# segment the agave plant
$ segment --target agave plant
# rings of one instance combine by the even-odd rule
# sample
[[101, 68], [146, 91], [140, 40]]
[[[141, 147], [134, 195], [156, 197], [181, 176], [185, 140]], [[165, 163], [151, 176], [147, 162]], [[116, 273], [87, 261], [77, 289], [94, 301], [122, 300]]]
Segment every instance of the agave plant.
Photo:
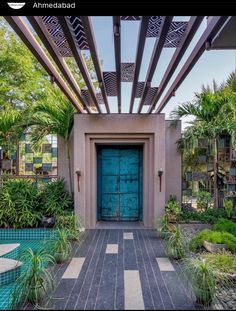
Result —
[[51, 263], [51, 264], [55, 263], [53, 258], [48, 252], [45, 247], [35, 251], [30, 248], [24, 251], [20, 257], [19, 260], [25, 263], [26, 267], [22, 272], [20, 276], [16, 281], [13, 294], [13, 305], [16, 307], [19, 303], [28, 301], [34, 304], [41, 302], [44, 296], [50, 291], [54, 288], [53, 278], [49, 271], [47, 270], [46, 266]]

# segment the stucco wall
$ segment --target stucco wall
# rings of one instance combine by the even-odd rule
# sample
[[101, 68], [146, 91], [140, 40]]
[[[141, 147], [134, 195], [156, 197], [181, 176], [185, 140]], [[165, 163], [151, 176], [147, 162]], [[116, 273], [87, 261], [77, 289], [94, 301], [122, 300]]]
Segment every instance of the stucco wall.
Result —
[[165, 171], [166, 175], [166, 202], [171, 194], [172, 194], [176, 195], [179, 201], [180, 203], [181, 201], [181, 184], [182, 180], [181, 175], [181, 155], [178, 151], [177, 153], [177, 147], [176, 142], [180, 137], [181, 139], [181, 121], [178, 121], [177, 126], [176, 128], [170, 127], [170, 121], [166, 120], [166, 136], [165, 140], [166, 142], [166, 167]]
[[[75, 114], [74, 131], [72, 134], [73, 144], [71, 144], [71, 154], [74, 154], [73, 165], [75, 211], [84, 219], [86, 228], [92, 228], [96, 225], [97, 191], [96, 148], [97, 144], [143, 144], [144, 156], [143, 205], [144, 223], [146, 227], [153, 227], [157, 218], [163, 215], [164, 211], [164, 205], [170, 194], [176, 194], [180, 199], [181, 191], [181, 165], [180, 156], [176, 151], [176, 141], [180, 136], [180, 125], [175, 129], [169, 128], [164, 114], [152, 115], [129, 115], [124, 114], [120, 115], [116, 114], [102, 115], [87, 115]], [[68, 181], [68, 176], [66, 162], [65, 149], [61, 140], [58, 141], [59, 155], [59, 175], [65, 177]], [[80, 192], [78, 192], [76, 170], [81, 170], [80, 185]], [[158, 172], [162, 168], [164, 172], [162, 178], [162, 188], [160, 193], [160, 188]]]
[[[63, 177], [64, 177], [66, 181], [67, 188], [68, 190], [69, 181], [68, 162], [66, 151], [65, 144], [64, 140], [60, 137], [58, 136], [57, 142], [58, 146], [58, 176]], [[72, 180], [72, 191], [73, 193], [74, 185], [74, 139], [74, 129], [72, 129], [72, 130], [69, 141], [70, 155], [71, 162]]]

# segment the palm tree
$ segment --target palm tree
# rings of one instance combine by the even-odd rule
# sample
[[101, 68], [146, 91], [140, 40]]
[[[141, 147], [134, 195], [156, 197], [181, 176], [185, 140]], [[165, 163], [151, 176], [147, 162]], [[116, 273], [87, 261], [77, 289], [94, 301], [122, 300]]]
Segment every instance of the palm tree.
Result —
[[72, 193], [72, 180], [71, 163], [71, 159], [69, 145], [69, 141], [71, 132], [73, 127], [75, 110], [71, 103], [66, 99], [59, 89], [54, 89], [51, 94], [50, 98], [45, 102], [41, 102], [36, 105], [33, 108], [32, 114], [27, 117], [26, 123], [28, 127], [32, 129], [31, 134], [31, 140], [33, 148], [38, 148], [41, 144], [43, 139], [48, 135], [57, 135], [63, 139], [65, 143], [68, 164], [69, 186], [69, 192]]
[[214, 204], [217, 209], [219, 206], [218, 171], [218, 143], [219, 135], [225, 132], [229, 132], [230, 128], [233, 132], [233, 126], [231, 121], [233, 108], [231, 104], [232, 100], [232, 94], [231, 90], [227, 89], [224, 84], [218, 86], [214, 80], [213, 83], [213, 88], [202, 86], [202, 93], [196, 93], [193, 102], [188, 102], [178, 106], [171, 114], [172, 119], [179, 119], [183, 117], [190, 116], [196, 117], [194, 121], [190, 122], [192, 127], [190, 133], [192, 134], [191, 138], [209, 138], [213, 140], [214, 144], [214, 174], [213, 172], [214, 180]]

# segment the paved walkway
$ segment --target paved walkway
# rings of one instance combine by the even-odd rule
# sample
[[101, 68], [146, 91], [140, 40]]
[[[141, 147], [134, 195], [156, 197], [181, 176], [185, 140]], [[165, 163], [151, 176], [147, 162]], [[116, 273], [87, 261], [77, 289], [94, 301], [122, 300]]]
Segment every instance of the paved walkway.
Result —
[[54, 309], [84, 310], [85, 309], [108, 310], [119, 309], [117, 310], [152, 309], [195, 309], [194, 305], [189, 297], [187, 297], [186, 290], [176, 271], [179, 268], [169, 261], [164, 250], [162, 243], [153, 230], [123, 229], [95, 229], [88, 231], [85, 240], [80, 247], [74, 248], [73, 257], [71, 262], [60, 266], [60, 268], [57, 272], [57, 277], [60, 281], [55, 293], [53, 301]]

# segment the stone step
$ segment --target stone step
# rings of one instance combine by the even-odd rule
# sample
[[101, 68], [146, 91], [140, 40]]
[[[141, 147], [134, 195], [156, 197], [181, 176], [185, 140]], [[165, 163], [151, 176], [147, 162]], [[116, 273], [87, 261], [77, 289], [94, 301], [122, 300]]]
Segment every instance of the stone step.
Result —
[[18, 255], [18, 249], [20, 245], [19, 243], [14, 243], [16, 244], [0, 244], [0, 258], [7, 258], [16, 259]]
[[20, 276], [21, 270], [22, 262], [16, 260], [5, 258], [0, 258], [0, 287], [9, 283], [13, 282]]

